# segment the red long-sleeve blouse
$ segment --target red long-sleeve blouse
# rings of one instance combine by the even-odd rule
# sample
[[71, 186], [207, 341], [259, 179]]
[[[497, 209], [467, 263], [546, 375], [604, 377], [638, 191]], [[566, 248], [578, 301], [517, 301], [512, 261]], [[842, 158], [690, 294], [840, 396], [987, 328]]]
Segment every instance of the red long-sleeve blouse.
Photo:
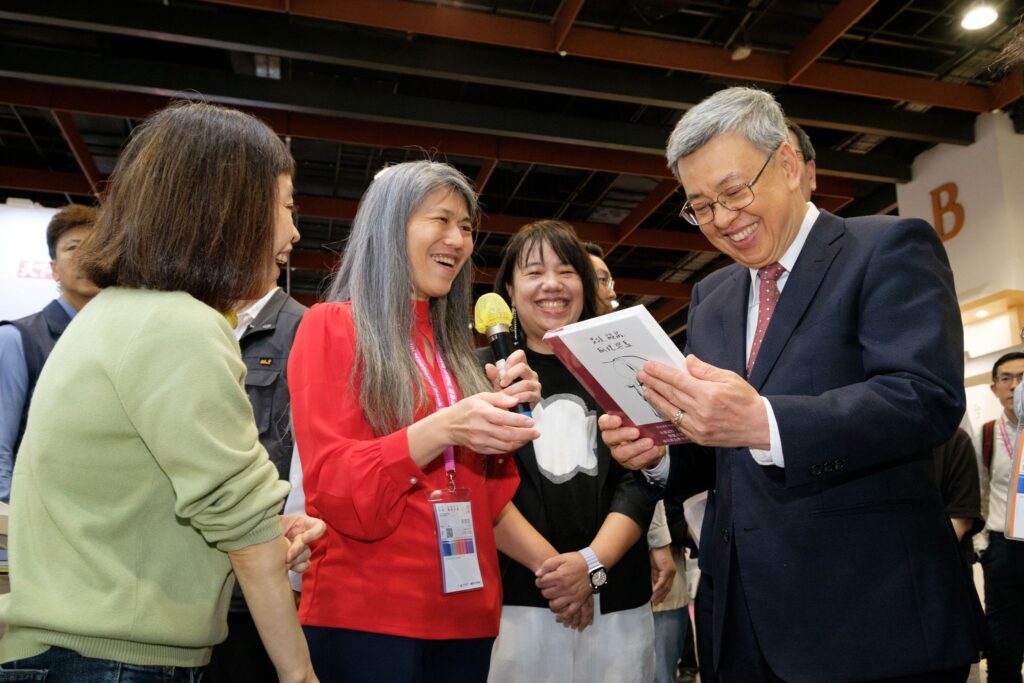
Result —
[[[305, 316], [297, 332], [288, 367], [295, 436], [301, 460], [307, 513], [324, 519], [328, 527], [324, 539], [314, 546], [310, 567], [304, 575], [299, 617], [303, 625], [342, 628], [424, 639], [480, 638], [497, 636], [501, 605], [501, 583], [492, 523], [514, 495], [519, 481], [513, 457], [496, 456], [491, 474], [485, 478], [481, 455], [456, 447], [457, 485], [470, 488], [474, 527], [484, 588], [444, 596], [434, 513], [426, 494], [447, 487], [442, 456], [421, 469], [410, 458], [406, 428], [382, 437], [375, 437], [359, 401], [360, 374], [350, 386], [350, 374], [355, 363], [356, 334], [350, 302], [315, 305]], [[434, 345], [427, 302], [416, 302], [416, 328]], [[437, 367], [430, 368], [438, 387], [444, 387]], [[420, 411], [413, 420], [423, 419], [429, 411]]]

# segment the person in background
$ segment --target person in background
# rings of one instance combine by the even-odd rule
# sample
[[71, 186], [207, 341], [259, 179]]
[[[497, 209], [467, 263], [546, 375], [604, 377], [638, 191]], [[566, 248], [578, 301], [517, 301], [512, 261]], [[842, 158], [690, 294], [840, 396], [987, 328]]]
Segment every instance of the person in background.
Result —
[[65, 332], [40, 375], [13, 480], [16, 491], [10, 511], [10, 595], [0, 597], [0, 619], [8, 628], [0, 643], [0, 677], [17, 680], [42, 673], [48, 683], [198, 681], [213, 645], [224, 639], [232, 570], [240, 583], [280, 681], [316, 681], [287, 580], [288, 562], [306, 563], [308, 543], [324, 533], [324, 523], [302, 516], [278, 517], [287, 489], [260, 443], [243, 384], [245, 371], [232, 330], [233, 303], [258, 296], [297, 236], [291, 215], [293, 161], [282, 141], [264, 123], [238, 111], [201, 103], [168, 106], [137, 127], [115, 166], [101, 216], [77, 257], [83, 273], [103, 289]]
[[714, 272], [695, 286], [689, 310], [686, 372], [649, 360], [638, 374], [649, 401], [694, 443], [673, 447], [668, 458], [614, 415], [601, 416], [602, 436], [618, 460], [670, 495], [708, 491], [699, 556], [702, 573], [696, 602], [703, 678], [729, 682], [965, 681], [980, 648], [980, 613], [935, 482], [932, 448], [950, 439], [965, 410], [962, 327], [949, 261], [933, 228], [922, 220], [879, 216], [842, 219], [805, 201], [800, 185], [802, 162], [790, 143], [781, 109], [770, 94], [752, 88], [726, 88], [686, 112], [670, 136], [665, 157], [687, 195], [680, 215], [738, 263]]
[[37, 313], [12, 321], [0, 321], [0, 501], [7, 502], [10, 496], [10, 483], [15, 458], [25, 430], [31, 398], [43, 366], [57, 341], [76, 314], [98, 293], [99, 289], [79, 269], [73, 257], [77, 248], [89, 234], [99, 214], [95, 207], [73, 204], [62, 208], [51, 218], [46, 231], [46, 239], [54, 281], [58, 284], [58, 297]]
[[[652, 603], [654, 614], [655, 642], [655, 670], [654, 683], [676, 683], [678, 667], [686, 639], [689, 635], [689, 615], [686, 607], [689, 602], [685, 573], [685, 557], [673, 544], [673, 534], [666, 515], [665, 500], [659, 500], [647, 537], [651, 552], [652, 580]], [[664, 568], [665, 557], [671, 569]]]
[[422, 161], [393, 165], [378, 173], [362, 198], [328, 302], [311, 307], [299, 327], [289, 363], [293, 416], [307, 510], [328, 522], [327, 538], [313, 552], [310, 569], [303, 578], [299, 612], [317, 673], [328, 681], [362, 681], [471, 683], [485, 680], [500, 617], [501, 589], [497, 549], [525, 565], [531, 574], [556, 551], [531, 527], [511, 502], [520, 481], [511, 452], [539, 436], [531, 418], [508, 410], [519, 403], [537, 403], [541, 386], [522, 356], [510, 358], [499, 386], [494, 365], [482, 370], [476, 358], [466, 317], [471, 308], [471, 255], [478, 212], [477, 197], [465, 176], [447, 164]]
[[796, 123], [787, 118], [786, 125], [788, 132], [789, 141], [798, 159], [802, 164], [800, 175], [800, 191], [805, 201], [810, 201], [812, 193], [817, 190], [816, 175], [816, 151], [807, 133]]
[[[597, 284], [591, 261], [569, 223], [545, 219], [522, 227], [506, 244], [493, 290], [513, 303], [516, 344], [539, 377], [543, 399], [532, 411], [540, 437], [517, 450], [515, 457], [522, 479], [513, 501], [529, 522], [562, 554], [546, 561], [539, 574], [503, 558], [504, 603], [499, 634], [493, 650], [489, 680], [495, 683], [530, 683], [541, 680], [572, 682], [609, 681], [651, 681], [654, 673], [651, 565], [644, 536], [649, 527], [655, 506], [630, 473], [614, 462], [606, 446], [598, 439], [596, 421], [601, 409], [542, 339], [545, 331], [594, 317], [598, 309]], [[563, 604], [583, 605], [593, 613], [593, 625], [579, 632], [560, 627], [547, 609], [559, 610]]]
[[619, 306], [614, 285], [614, 280], [604, 259], [604, 252], [600, 246], [592, 242], [583, 242], [583, 246], [588, 254], [594, 268], [598, 288], [599, 314], [610, 313]]
[[[656, 659], [656, 681], [667, 680], [668, 662], [674, 657], [678, 663], [678, 653], [682, 647], [684, 631], [680, 632], [679, 616], [674, 609], [658, 609], [676, 583], [677, 563], [674, 557], [663, 501], [658, 501], [647, 534], [652, 576], [652, 597], [651, 602], [655, 609], [654, 619]], [[599, 309], [602, 314], [611, 312], [618, 307], [614, 285], [614, 280], [604, 259], [604, 253], [600, 246], [592, 242], [582, 242], [583, 246], [588, 254], [596, 274]], [[679, 601], [673, 598], [672, 605]]]
[[[984, 518], [981, 512], [981, 502], [978, 457], [970, 435], [961, 426], [949, 441], [933, 450], [936, 472], [936, 479], [939, 485], [941, 497], [960, 545], [965, 564], [968, 568], [977, 559], [972, 538], [984, 528]], [[962, 424], [967, 424], [966, 418]]]
[[980, 469], [982, 508], [985, 519], [985, 530], [974, 537], [975, 549], [978, 553], [984, 576], [985, 613], [990, 636], [986, 650], [989, 681], [997, 683], [1022, 681], [1021, 669], [1024, 658], [1024, 543], [1006, 538], [1004, 534], [1006, 520], [1007, 500], [1020, 426], [1018, 415], [1014, 408], [1014, 394], [1024, 376], [1024, 352], [1016, 351], [1002, 355], [993, 365], [991, 390], [1004, 410], [998, 418], [982, 425], [975, 441], [981, 461]]
[[[281, 479], [288, 480], [294, 442], [291, 428], [290, 399], [287, 377], [287, 363], [299, 322], [307, 309], [277, 285], [277, 279], [272, 272], [268, 278], [266, 293], [256, 300], [241, 302], [235, 306], [237, 321], [234, 332], [238, 340], [246, 370], [245, 387], [256, 421], [260, 442], [265, 448]], [[235, 584], [228, 615], [228, 638], [215, 647], [204, 675], [204, 681], [211, 683], [242, 681], [249, 683], [276, 683], [275, 673], [239, 586]], [[279, 255], [278, 266], [288, 267], [287, 253]]]

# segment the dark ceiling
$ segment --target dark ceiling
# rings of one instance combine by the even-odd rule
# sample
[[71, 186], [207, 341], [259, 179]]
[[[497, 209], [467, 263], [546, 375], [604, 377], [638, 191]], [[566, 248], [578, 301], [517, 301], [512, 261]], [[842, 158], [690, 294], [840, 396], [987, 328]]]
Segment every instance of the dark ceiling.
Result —
[[[299, 298], [312, 301], [343, 245], [358, 200], [375, 172], [388, 163], [428, 156], [452, 163], [477, 182], [487, 215], [475, 247], [479, 287], [485, 290], [509, 234], [531, 219], [557, 216], [574, 224], [581, 235], [605, 246], [623, 304], [646, 303], [670, 333], [682, 339], [691, 284], [729, 261], [677, 215], [682, 201], [661, 156], [666, 135], [682, 112], [714, 91], [735, 84], [754, 84], [774, 92], [789, 116], [806, 127], [818, 151], [818, 205], [842, 215], [892, 212], [896, 207], [895, 183], [909, 181], [914, 157], [938, 143], [971, 144], [976, 113], [1006, 108], [1015, 114], [1024, 90], [1020, 73], [1002, 74], [990, 66], [1021, 17], [1022, 2], [993, 2], [1001, 18], [987, 29], [968, 33], [958, 25], [967, 1], [932, 0], [823, 1], [761, 0], [710, 2], [679, 0], [244, 0], [205, 2], [190, 0], [0, 0], [0, 199], [22, 196], [48, 206], [94, 201], [134, 125], [172, 98], [193, 96], [241, 107], [258, 115], [288, 140], [298, 164], [296, 182], [302, 239], [294, 258], [290, 285]], [[743, 46], [752, 49], [746, 60], [730, 59]]]

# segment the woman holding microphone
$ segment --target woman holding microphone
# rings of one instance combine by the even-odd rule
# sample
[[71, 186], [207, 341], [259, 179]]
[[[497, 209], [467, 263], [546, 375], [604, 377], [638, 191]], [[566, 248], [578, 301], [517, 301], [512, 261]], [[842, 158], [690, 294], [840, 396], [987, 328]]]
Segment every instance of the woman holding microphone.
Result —
[[511, 358], [500, 387], [492, 384], [477, 363], [468, 326], [471, 307], [470, 259], [478, 212], [476, 196], [465, 177], [448, 164], [423, 161], [395, 165], [378, 174], [362, 198], [342, 263], [326, 303], [311, 308], [298, 330], [289, 365], [295, 435], [301, 459], [307, 511], [328, 523], [327, 540], [314, 551], [310, 570], [304, 578], [300, 614], [318, 675], [327, 680], [480, 682], [486, 679], [493, 640], [497, 633], [502, 603], [497, 548], [535, 571], [555, 552], [510, 503], [519, 481], [512, 452], [538, 436], [531, 418], [509, 411], [515, 404], [539, 400], [539, 384], [520, 356]]

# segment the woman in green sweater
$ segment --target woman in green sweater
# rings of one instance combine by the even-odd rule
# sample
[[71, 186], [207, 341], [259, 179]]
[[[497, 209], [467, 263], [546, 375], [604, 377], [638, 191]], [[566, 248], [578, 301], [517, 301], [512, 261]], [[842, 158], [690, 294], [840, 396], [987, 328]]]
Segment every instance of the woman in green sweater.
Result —
[[254, 298], [299, 238], [291, 216], [293, 159], [276, 134], [251, 116], [206, 104], [183, 104], [160, 111], [135, 131], [111, 176], [109, 192], [91, 239], [79, 248], [80, 265], [93, 281], [105, 288], [71, 324], [50, 357], [37, 384], [13, 477], [10, 519], [11, 594], [0, 601], [0, 620], [8, 625], [0, 646], [0, 680], [38, 680], [42, 670], [48, 683], [196, 681], [215, 643], [224, 639], [233, 568], [281, 681], [315, 681], [286, 576], [286, 546], [278, 513], [287, 490], [261, 446], [243, 384], [245, 371], [226, 311], [237, 301]]

